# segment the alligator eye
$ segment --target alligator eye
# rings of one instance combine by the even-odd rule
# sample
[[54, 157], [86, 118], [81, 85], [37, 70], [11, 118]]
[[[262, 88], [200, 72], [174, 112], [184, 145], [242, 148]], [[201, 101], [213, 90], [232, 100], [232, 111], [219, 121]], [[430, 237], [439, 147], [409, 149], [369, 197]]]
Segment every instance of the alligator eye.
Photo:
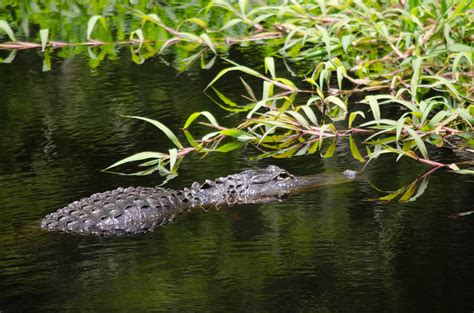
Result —
[[279, 180], [287, 180], [291, 178], [292, 177], [289, 173], [285, 172], [283, 172], [279, 174], [278, 177]]

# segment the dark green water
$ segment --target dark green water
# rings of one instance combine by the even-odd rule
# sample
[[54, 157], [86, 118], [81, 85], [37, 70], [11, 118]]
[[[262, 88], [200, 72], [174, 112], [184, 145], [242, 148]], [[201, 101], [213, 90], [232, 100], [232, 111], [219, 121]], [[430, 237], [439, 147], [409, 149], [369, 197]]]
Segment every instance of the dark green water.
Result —
[[[365, 181], [323, 188], [296, 196], [284, 202], [242, 206], [206, 212], [197, 211], [179, 217], [175, 223], [147, 234], [116, 238], [79, 237], [42, 231], [36, 224], [43, 216], [72, 201], [92, 193], [130, 185], [152, 186], [162, 182], [158, 176], [128, 177], [102, 173], [101, 169], [126, 156], [145, 150], [165, 151], [171, 146], [160, 132], [143, 122], [121, 118], [120, 115], [139, 115], [158, 119], [177, 131], [191, 112], [207, 109], [220, 117], [223, 124], [231, 125], [235, 117], [225, 119], [223, 113], [201, 92], [215, 73], [194, 71], [177, 76], [173, 69], [154, 60], [135, 66], [125, 54], [119, 60], [104, 62], [98, 69], [90, 70], [86, 60], [78, 57], [55, 63], [51, 72], [41, 73], [41, 59], [33, 52], [21, 52], [11, 65], [0, 64], [0, 311], [110, 311], [114, 310], [195, 312], [199, 311], [406, 312], [473, 312], [474, 305], [474, 215], [452, 218], [453, 214], [474, 209], [474, 178], [442, 172], [431, 175], [427, 190], [415, 201], [405, 203], [373, 201], [380, 194]], [[212, 155], [206, 159], [192, 158], [186, 160], [179, 176], [168, 184], [173, 188], [239, 171], [245, 168], [276, 164], [298, 175], [340, 172], [347, 168], [358, 169], [361, 165], [352, 159], [347, 145], [341, 144], [332, 160], [321, 159], [317, 155], [283, 160], [250, 160], [251, 151]], [[392, 159], [381, 159], [371, 165], [365, 174], [371, 183], [385, 190], [396, 190], [426, 170], [408, 159], [395, 164]], [[433, 158], [446, 161], [456, 157], [449, 151], [441, 151]], [[229, 83], [223, 88], [240, 94], [241, 86]]]

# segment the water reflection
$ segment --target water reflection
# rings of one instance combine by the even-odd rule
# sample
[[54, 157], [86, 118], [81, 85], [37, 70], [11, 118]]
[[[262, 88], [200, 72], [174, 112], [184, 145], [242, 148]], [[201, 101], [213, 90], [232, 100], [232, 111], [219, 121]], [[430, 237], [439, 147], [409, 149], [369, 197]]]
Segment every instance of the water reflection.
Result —
[[[158, 184], [162, 181], [155, 177], [122, 177], [103, 173], [99, 170], [119, 159], [139, 151], [168, 149], [169, 141], [152, 127], [141, 122], [119, 118], [121, 114], [147, 116], [160, 119], [173, 129], [180, 127], [191, 112], [207, 109], [220, 114], [201, 91], [212, 73], [192, 72], [178, 76], [172, 69], [158, 62], [148, 62], [138, 67], [125, 57], [116, 61], [105, 62], [99, 69], [91, 70], [84, 59], [74, 58], [58, 62], [51, 72], [42, 73], [35, 53], [19, 53], [15, 65], [0, 68], [0, 88], [2, 92], [0, 107], [0, 197], [2, 201], [0, 225], [0, 310], [103, 310], [124, 309], [172, 311], [375, 311], [471, 311], [473, 297], [474, 223], [471, 217], [452, 219], [453, 214], [473, 210], [472, 178], [439, 171], [430, 177], [429, 188], [412, 203], [372, 201], [381, 195], [364, 181], [329, 187], [298, 195], [285, 202], [241, 206], [206, 212], [196, 211], [179, 217], [175, 223], [149, 234], [117, 238], [95, 238], [43, 232], [37, 226], [37, 221], [47, 213], [80, 197], [121, 186]], [[170, 187], [181, 187], [195, 180], [203, 180], [273, 163], [299, 175], [340, 172], [347, 168], [357, 169], [360, 165], [352, 159], [348, 147], [339, 146], [333, 159], [323, 160], [316, 156], [286, 160], [251, 160], [252, 151], [215, 154], [204, 159], [190, 158], [181, 169], [181, 175], [170, 183]], [[368, 180], [383, 190], [397, 190], [422, 173], [418, 165], [404, 159], [395, 166], [392, 159], [385, 159], [373, 164], [365, 173]]]

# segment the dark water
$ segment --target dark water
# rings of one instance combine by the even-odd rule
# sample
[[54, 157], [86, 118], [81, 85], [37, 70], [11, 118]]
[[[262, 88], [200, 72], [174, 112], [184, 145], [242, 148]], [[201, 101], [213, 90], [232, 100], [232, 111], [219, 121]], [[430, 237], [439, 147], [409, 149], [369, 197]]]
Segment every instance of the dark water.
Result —
[[[120, 115], [139, 115], [158, 119], [177, 131], [191, 112], [202, 110], [213, 111], [225, 125], [231, 125], [237, 117], [227, 117], [201, 92], [215, 73], [194, 71], [177, 76], [173, 69], [154, 60], [135, 66], [125, 54], [118, 61], [108, 61], [92, 71], [81, 57], [55, 62], [52, 72], [41, 73], [41, 61], [34, 52], [22, 52], [11, 65], [0, 64], [0, 311], [88, 310], [97, 311], [127, 310], [142, 311], [264, 311], [343, 312], [472, 312], [474, 308], [474, 215], [452, 218], [455, 213], [473, 210], [474, 178], [441, 172], [431, 175], [427, 190], [415, 201], [403, 203], [374, 201], [381, 194], [371, 186], [394, 191], [425, 171], [419, 164], [403, 160], [396, 164], [388, 158], [373, 163], [366, 172], [366, 181], [322, 188], [281, 202], [242, 206], [206, 212], [197, 211], [179, 217], [176, 223], [147, 234], [116, 238], [80, 237], [41, 231], [36, 224], [44, 215], [72, 201], [95, 192], [131, 185], [155, 185], [161, 182], [158, 176], [128, 177], [102, 173], [101, 169], [126, 156], [145, 150], [164, 151], [172, 147], [159, 131], [143, 122], [121, 118]], [[357, 169], [361, 166], [351, 158], [347, 145], [340, 144], [335, 158], [327, 160], [316, 155], [285, 160], [251, 160], [252, 151], [213, 155], [201, 160], [196, 157], [187, 159], [178, 178], [168, 183], [172, 188], [188, 185], [194, 180], [202, 180], [237, 172], [244, 168], [276, 164], [297, 174], [337, 173], [347, 168]], [[434, 158], [445, 161], [456, 157], [448, 151], [441, 151]], [[224, 83], [222, 88], [240, 93], [242, 87]]]

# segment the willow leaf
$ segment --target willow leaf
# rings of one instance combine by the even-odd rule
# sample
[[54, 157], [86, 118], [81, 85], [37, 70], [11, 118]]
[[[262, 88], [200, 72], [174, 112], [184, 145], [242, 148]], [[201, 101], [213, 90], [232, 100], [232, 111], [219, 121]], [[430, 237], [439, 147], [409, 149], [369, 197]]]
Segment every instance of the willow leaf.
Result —
[[184, 126], [183, 127], [184, 131], [185, 130], [193, 123], [195, 119], [202, 115], [206, 117], [213, 126], [218, 127], [219, 125], [217, 121], [213, 115], [210, 112], [206, 111], [202, 111], [200, 112], [196, 112], [190, 115], [186, 121]]
[[160, 122], [152, 119], [136, 116], [125, 116], [123, 117], [138, 119], [146, 121], [152, 124], [161, 130], [178, 148], [183, 149], [184, 147], [180, 141], [174, 133], [166, 126]]
[[0, 29], [2, 29], [8, 36], [12, 42], [16, 42], [17, 41], [15, 36], [13, 32], [8, 23], [4, 20], [0, 20]]
[[48, 42], [49, 30], [50, 29], [41, 29], [40, 31], [40, 35], [42, 50], [43, 53]]
[[152, 158], [155, 159], [166, 159], [170, 156], [164, 153], [156, 152], [141, 152], [139, 153], [138, 153], [123, 159], [117, 162], [116, 162], [103, 170], [104, 171], [106, 171], [111, 168], [116, 167], [123, 164]]

